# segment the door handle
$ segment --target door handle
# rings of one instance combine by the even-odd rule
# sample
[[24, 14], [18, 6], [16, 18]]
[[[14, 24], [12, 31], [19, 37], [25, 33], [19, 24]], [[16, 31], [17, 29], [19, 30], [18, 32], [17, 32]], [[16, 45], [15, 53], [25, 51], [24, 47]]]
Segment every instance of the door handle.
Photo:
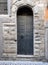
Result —
[[23, 37], [25, 36], [21, 35], [21, 39], [25, 38]]

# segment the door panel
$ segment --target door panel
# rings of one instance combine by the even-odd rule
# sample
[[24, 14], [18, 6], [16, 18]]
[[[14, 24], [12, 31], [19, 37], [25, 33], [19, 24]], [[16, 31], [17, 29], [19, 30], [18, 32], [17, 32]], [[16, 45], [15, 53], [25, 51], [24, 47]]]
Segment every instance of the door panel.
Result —
[[20, 56], [20, 54], [23, 55], [33, 55], [33, 20], [32, 16], [18, 16], [18, 22], [17, 29], [18, 27], [17, 33], [18, 33], [17, 37], [18, 41], [17, 46], [17, 52]]

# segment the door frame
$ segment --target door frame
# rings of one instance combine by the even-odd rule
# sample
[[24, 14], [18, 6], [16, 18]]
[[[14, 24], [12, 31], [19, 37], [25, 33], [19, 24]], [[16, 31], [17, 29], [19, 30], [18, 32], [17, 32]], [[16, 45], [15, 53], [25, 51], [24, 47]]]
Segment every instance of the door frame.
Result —
[[[16, 53], [17, 54], [17, 57], [36, 57], [34, 56], [34, 33], [33, 33], [33, 55], [19, 55]], [[32, 9], [31, 10], [33, 11], [33, 9], [32, 6], [29, 5], [22, 5], [17, 8], [17, 11], [18, 11], [19, 8], [23, 6], [27, 6]], [[34, 27], [34, 12], [33, 12], [33, 27]], [[16, 12], [16, 21], [17, 21], [17, 12]], [[33, 32], [34, 32], [34, 28], [33, 28]], [[17, 49], [17, 46], [16, 46], [16, 49]], [[17, 50], [16, 50], [17, 53]], [[16, 45], [17, 45], [17, 44]]]

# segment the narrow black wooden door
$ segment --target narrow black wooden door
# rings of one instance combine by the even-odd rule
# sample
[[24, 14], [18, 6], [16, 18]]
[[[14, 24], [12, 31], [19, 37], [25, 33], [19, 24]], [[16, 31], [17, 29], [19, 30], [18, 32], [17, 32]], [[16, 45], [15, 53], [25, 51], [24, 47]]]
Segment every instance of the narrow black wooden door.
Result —
[[33, 55], [33, 20], [32, 16], [26, 16], [28, 15], [24, 16], [26, 15], [22, 16], [18, 16], [18, 20], [17, 25], [18, 23], [17, 28], [17, 33], [18, 33], [17, 37], [18, 41], [17, 46], [17, 53], [20, 55]]

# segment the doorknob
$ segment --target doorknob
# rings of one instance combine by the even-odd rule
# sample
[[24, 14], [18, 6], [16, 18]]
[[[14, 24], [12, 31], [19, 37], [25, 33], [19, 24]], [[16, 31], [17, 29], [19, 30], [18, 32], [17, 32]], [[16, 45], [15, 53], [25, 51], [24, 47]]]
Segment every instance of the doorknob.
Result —
[[21, 39], [25, 38], [23, 37], [25, 36], [21, 35]]

